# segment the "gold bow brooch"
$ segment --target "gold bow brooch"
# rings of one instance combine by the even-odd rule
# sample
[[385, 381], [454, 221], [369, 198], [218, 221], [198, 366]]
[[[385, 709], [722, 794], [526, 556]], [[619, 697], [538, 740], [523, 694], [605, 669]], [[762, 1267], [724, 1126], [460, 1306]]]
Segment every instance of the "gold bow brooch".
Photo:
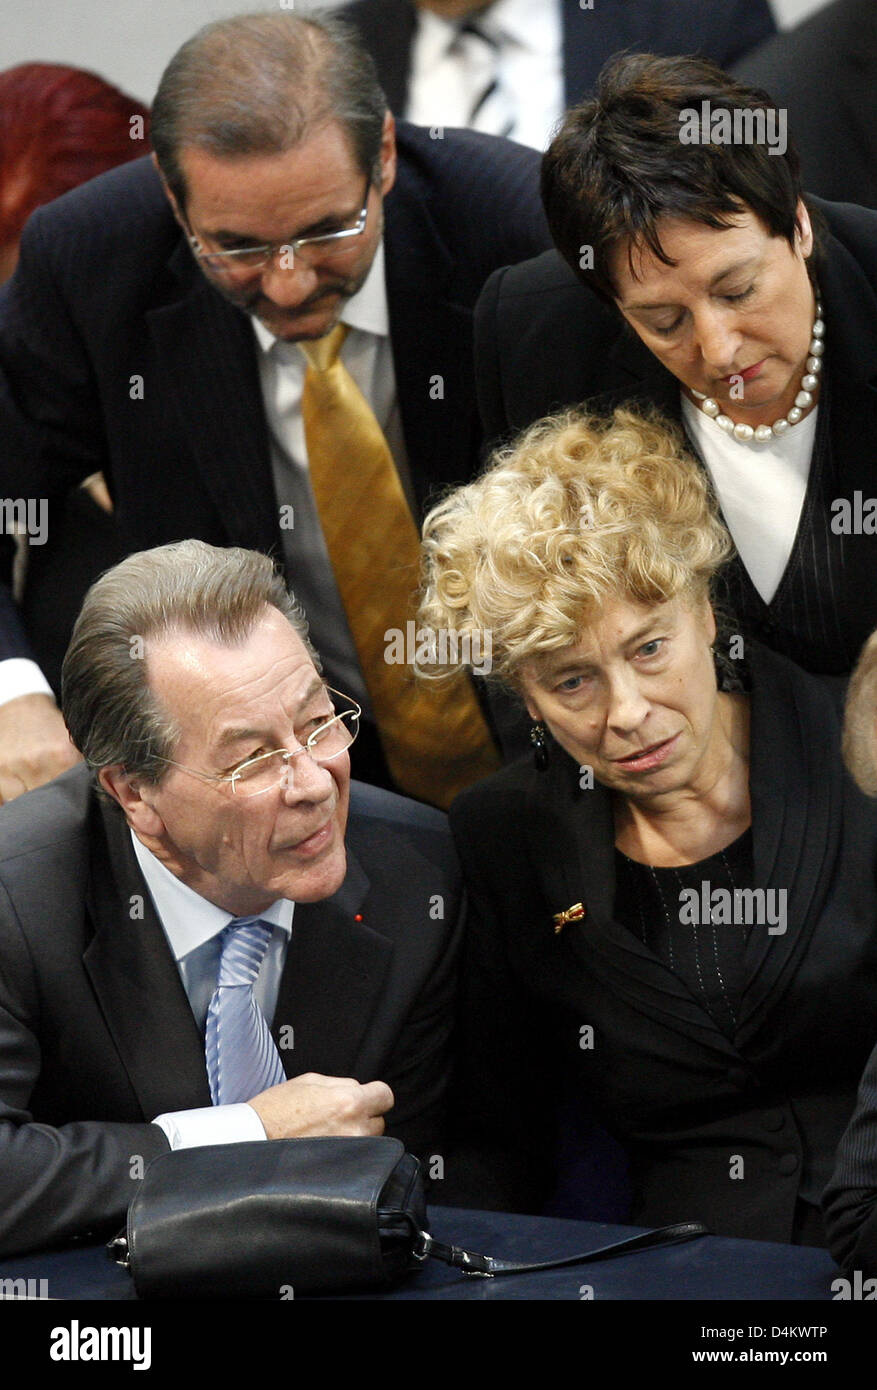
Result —
[[554, 929], [555, 934], [559, 934], [567, 923], [572, 921], [585, 919], [586, 911], [581, 901], [564, 910], [553, 915]]

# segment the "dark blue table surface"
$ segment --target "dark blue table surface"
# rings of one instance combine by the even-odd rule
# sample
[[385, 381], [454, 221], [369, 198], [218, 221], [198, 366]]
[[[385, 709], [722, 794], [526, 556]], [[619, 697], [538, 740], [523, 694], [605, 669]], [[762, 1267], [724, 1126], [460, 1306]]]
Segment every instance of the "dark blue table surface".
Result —
[[[827, 1250], [715, 1237], [705, 1237], [680, 1245], [637, 1253], [597, 1264], [488, 1279], [473, 1279], [431, 1260], [401, 1286], [380, 1295], [346, 1295], [397, 1300], [579, 1300], [590, 1296], [604, 1300], [831, 1300], [831, 1282], [839, 1274]], [[593, 1249], [633, 1233], [633, 1228], [539, 1217], [435, 1207], [430, 1210], [431, 1232], [436, 1238], [503, 1259], [537, 1261]], [[106, 1258], [103, 1245], [40, 1253], [0, 1261], [0, 1279], [46, 1279], [45, 1294], [52, 1299], [133, 1300], [135, 1296], [129, 1275]]]

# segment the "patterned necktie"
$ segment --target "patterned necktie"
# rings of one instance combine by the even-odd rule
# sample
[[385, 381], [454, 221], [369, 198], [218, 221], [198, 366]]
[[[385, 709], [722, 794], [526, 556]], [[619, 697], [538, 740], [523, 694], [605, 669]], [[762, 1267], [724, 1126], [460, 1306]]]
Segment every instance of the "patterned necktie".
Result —
[[205, 1050], [208, 1077], [213, 1105], [219, 1105], [248, 1101], [266, 1089], [285, 1080], [285, 1072], [265, 1018], [254, 997], [253, 989], [273, 928], [258, 917], [246, 917], [233, 920], [221, 933], [221, 955], [217, 985], [209, 1006], [206, 1023]]
[[487, 33], [473, 21], [466, 21], [460, 27], [451, 48], [451, 52], [459, 52], [469, 71], [473, 99], [466, 124], [471, 129], [508, 138], [512, 135], [516, 124], [516, 117], [508, 93], [502, 83], [500, 74], [501, 46], [499, 40]]
[[418, 584], [420, 539], [388, 445], [373, 412], [339, 355], [348, 327], [339, 324], [325, 338], [298, 343], [308, 362], [302, 404], [310, 476], [326, 544], [374, 712], [387, 762], [396, 784], [408, 794], [447, 807], [459, 791], [500, 766], [495, 746], [474, 692], [465, 674], [439, 688], [418, 683], [406, 663], [387, 660], [388, 628], [406, 632], [406, 623], [413, 618], [413, 600]]

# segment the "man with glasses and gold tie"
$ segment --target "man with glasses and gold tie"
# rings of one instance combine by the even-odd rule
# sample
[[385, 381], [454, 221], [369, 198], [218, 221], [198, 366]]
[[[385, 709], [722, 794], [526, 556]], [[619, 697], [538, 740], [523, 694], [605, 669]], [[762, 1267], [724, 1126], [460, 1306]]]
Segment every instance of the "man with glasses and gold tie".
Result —
[[[497, 737], [467, 679], [439, 692], [415, 688], [407, 665], [388, 658], [397, 634], [407, 632], [417, 580], [419, 517], [437, 490], [474, 474], [481, 445], [472, 366], [471, 326], [474, 303], [492, 270], [548, 248], [535, 153], [486, 134], [395, 125], [369, 58], [341, 24], [277, 10], [211, 24], [182, 47], [163, 74], [152, 110], [154, 156], [36, 213], [25, 232], [19, 268], [0, 304], [0, 496], [40, 500], [48, 510], [41, 540], [33, 544], [25, 613], [63, 603], [78, 603], [65, 576], [52, 572], [53, 506], [83, 477], [101, 470], [113, 499], [122, 552], [195, 535], [213, 544], [245, 546], [275, 555], [307, 612], [330, 682], [354, 695], [364, 712], [354, 756], [356, 774], [439, 806], [498, 764]], [[62, 770], [72, 758], [48, 684], [40, 676], [10, 601], [0, 604], [0, 797], [6, 801]]]
[[132, 555], [104, 575], [87, 594], [64, 664], [62, 704], [71, 737], [86, 761], [7, 808], [0, 817], [0, 1252], [3, 1256], [118, 1225], [148, 1160], [169, 1148], [288, 1137], [390, 1133], [424, 1156], [441, 1144], [461, 900], [459, 874], [443, 814], [350, 778], [350, 756], [361, 712], [357, 701], [327, 686], [301, 610], [266, 555], [189, 540]]

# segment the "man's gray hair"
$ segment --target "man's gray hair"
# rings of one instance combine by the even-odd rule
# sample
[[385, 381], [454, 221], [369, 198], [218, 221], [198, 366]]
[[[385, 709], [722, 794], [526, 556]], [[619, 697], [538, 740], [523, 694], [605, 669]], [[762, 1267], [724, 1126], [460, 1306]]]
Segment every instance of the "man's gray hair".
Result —
[[88, 590], [62, 667], [62, 710], [71, 738], [92, 770], [116, 764], [150, 782], [157, 784], [168, 769], [163, 759], [172, 759], [181, 732], [149, 688], [146, 671], [149, 640], [189, 632], [230, 647], [244, 642], [269, 606], [279, 610], [300, 637], [319, 672], [321, 663], [310, 642], [306, 617], [268, 556], [240, 548], [218, 548], [197, 540], [185, 540], [131, 555], [101, 576]]
[[844, 761], [850, 774], [863, 792], [870, 796], [877, 796], [877, 630], [865, 644], [850, 679], [847, 694], [842, 749]]
[[284, 10], [238, 15], [206, 25], [180, 48], [163, 73], [152, 108], [150, 136], [160, 168], [181, 209], [186, 208], [186, 185], [179, 158], [181, 149], [193, 146], [221, 158], [285, 153], [325, 124], [335, 120], [346, 132], [361, 172], [378, 177], [382, 134], [387, 105], [373, 61], [350, 28], [334, 16], [300, 17]]

